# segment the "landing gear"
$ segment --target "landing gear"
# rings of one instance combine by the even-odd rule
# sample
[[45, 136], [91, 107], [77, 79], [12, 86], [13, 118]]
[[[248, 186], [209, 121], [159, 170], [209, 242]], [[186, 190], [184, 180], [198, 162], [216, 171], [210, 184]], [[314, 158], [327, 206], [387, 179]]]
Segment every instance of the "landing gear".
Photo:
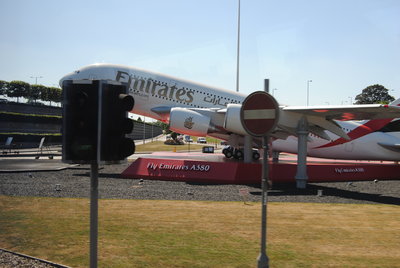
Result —
[[240, 149], [235, 149], [234, 152], [234, 158], [237, 159], [243, 159], [244, 155], [243, 151]]
[[254, 160], [258, 160], [260, 157], [260, 155], [258, 151], [257, 150], [253, 150], [252, 156]]
[[233, 156], [233, 147], [229, 146], [225, 147], [222, 151], [222, 152], [225, 156], [225, 157], [229, 159], [230, 158]]
[[231, 146], [226, 146], [222, 151], [222, 153], [226, 156], [224, 157], [230, 158], [234, 157], [235, 159], [239, 159], [243, 158], [243, 152], [239, 149], [235, 149], [235, 148]]
[[240, 149], [233, 148], [232, 146], [226, 146], [222, 151], [222, 153], [226, 156], [224, 157], [230, 158], [234, 157], [236, 159], [242, 159], [244, 154], [243, 155], [243, 151]]
[[[230, 158], [234, 157], [234, 158], [239, 160], [244, 158], [244, 154], [243, 149], [238, 149], [231, 146], [226, 146], [222, 151], [226, 158]], [[252, 154], [253, 160], [258, 160], [260, 157], [260, 155], [257, 150], [253, 150]]]

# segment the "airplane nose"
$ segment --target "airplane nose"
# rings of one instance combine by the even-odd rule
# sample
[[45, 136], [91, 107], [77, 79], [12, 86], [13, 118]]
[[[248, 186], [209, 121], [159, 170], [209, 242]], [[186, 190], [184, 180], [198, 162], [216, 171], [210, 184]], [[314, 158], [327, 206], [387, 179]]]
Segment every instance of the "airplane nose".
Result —
[[61, 78], [59, 82], [60, 87], [62, 87], [63, 83], [65, 80], [69, 80], [73, 79], [73, 73], [70, 73], [66, 75]]

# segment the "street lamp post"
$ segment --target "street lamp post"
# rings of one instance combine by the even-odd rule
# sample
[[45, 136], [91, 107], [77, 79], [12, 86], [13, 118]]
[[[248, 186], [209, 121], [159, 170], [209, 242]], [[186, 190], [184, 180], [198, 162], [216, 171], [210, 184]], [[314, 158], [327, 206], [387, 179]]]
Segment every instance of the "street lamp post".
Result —
[[35, 85], [37, 85], [37, 82], [38, 78], [44, 78], [41, 76], [32, 76], [29, 78], [34, 78], [35, 80]]
[[311, 81], [312, 83], [312, 80], [307, 80], [307, 106], [309, 106], [309, 85]]
[[240, 0], [238, 0], [238, 21], [237, 38], [237, 58], [236, 82], [236, 91], [239, 92], [239, 60], [240, 54], [239, 56], [240, 50]]

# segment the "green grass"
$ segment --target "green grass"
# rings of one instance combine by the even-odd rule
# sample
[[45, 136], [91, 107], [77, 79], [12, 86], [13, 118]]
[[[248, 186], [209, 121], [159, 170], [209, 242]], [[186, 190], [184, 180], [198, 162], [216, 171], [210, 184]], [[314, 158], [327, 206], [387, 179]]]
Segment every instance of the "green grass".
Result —
[[[99, 267], [255, 267], [259, 249], [260, 223], [260, 205], [253, 203], [246, 205], [240, 202], [159, 201], [137, 200], [99, 200]], [[398, 206], [384, 205], [314, 204], [290, 203], [268, 203], [268, 253], [271, 267], [400, 267], [400, 210]], [[0, 196], [0, 247], [43, 258], [74, 267], [89, 267], [89, 199], [40, 198]]]
[[61, 136], [61, 133], [30, 133], [14, 132], [0, 132], [0, 135], [10, 135], [8, 136], [18, 135], [29, 136], [27, 135], [36, 136]]
[[30, 117], [34, 117], [51, 118], [60, 119], [63, 117], [61, 116], [55, 115], [37, 114], [30, 114], [22, 113], [12, 112], [4, 111], [0, 111], [0, 114], [10, 115], [17, 116]]
[[[219, 147], [221, 140], [215, 138], [209, 137], [205, 137], [207, 142], [207, 145], [215, 145], [217, 143]], [[198, 141], [197, 140], [197, 137], [193, 137], [194, 142]]]
[[[188, 144], [180, 145], [165, 145], [163, 141], [155, 141], [153, 142], [148, 142], [150, 143], [136, 145], [136, 149], [135, 152], [151, 152], [164, 151], [168, 151], [173, 152], [171, 151], [184, 152], [188, 152], [189, 150], [189, 146]], [[196, 150], [200, 150], [204, 147], [202, 146], [207, 146], [207, 144], [203, 144], [191, 143], [190, 146], [190, 151]]]

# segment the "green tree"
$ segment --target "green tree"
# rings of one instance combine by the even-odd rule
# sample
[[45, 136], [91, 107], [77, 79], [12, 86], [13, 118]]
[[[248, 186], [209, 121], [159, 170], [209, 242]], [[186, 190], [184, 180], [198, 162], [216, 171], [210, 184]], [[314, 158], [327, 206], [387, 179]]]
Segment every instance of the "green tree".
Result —
[[159, 126], [163, 131], [164, 134], [169, 134], [171, 138], [174, 142], [174, 144], [182, 144], [181, 141], [178, 140], [178, 136], [182, 134], [178, 133], [177, 133], [171, 130], [170, 129], [170, 125], [165, 123], [161, 121], [157, 121], [153, 124]]
[[169, 124], [167, 124], [161, 121], [157, 121], [153, 124], [157, 126], [158, 126], [162, 129], [165, 134], [168, 134], [172, 132], [169, 129]]
[[58, 103], [61, 103], [62, 99], [62, 89], [60, 88], [55, 87], [55, 90], [54, 101]]
[[388, 94], [389, 90], [384, 87], [384, 86], [377, 84], [369, 86], [368, 87], [362, 90], [362, 93], [357, 95], [355, 99], [356, 100], [355, 104], [370, 104], [383, 103], [387, 104], [395, 100], [396, 99], [392, 96]]
[[49, 102], [50, 100], [50, 106], [52, 101], [57, 103], [61, 102], [61, 89], [56, 87], [49, 87], [47, 91], [48, 92], [48, 96], [47, 97]]
[[179, 142], [178, 141], [177, 139], [179, 134], [175, 132], [171, 132], [170, 137], [171, 135], [171, 137], [175, 142]]
[[41, 85], [31, 85], [28, 97], [29, 100], [34, 100], [35, 102], [39, 99], [41, 99], [41, 94], [43, 90], [44, 87], [45, 89], [45, 86]]
[[5, 81], [1, 80], [0, 81], [0, 95], [6, 95], [8, 89], [9, 83]]
[[49, 92], [48, 87], [42, 86], [44, 87], [40, 87], [40, 100], [45, 101], [49, 101]]
[[28, 97], [30, 89], [30, 84], [22, 81], [11, 81], [7, 90], [7, 93], [6, 93], [8, 97], [16, 97], [18, 103], [20, 97]]

